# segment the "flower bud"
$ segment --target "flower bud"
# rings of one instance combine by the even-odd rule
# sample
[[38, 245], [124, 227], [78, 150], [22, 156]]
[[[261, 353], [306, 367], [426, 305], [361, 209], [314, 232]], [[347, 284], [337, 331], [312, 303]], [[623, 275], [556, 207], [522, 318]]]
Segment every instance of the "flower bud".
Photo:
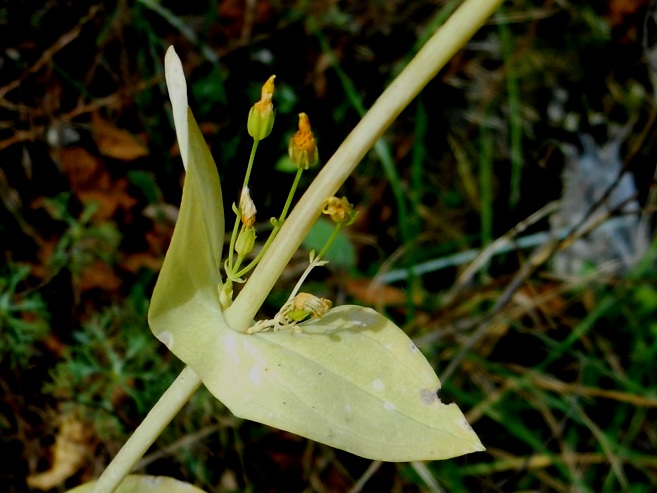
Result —
[[315, 139], [311, 129], [308, 117], [305, 113], [299, 113], [299, 119], [298, 130], [289, 142], [288, 150], [291, 161], [300, 169], [307, 169], [317, 164], [318, 160], [318, 152]]
[[229, 279], [224, 284], [220, 286], [219, 295], [221, 307], [225, 309], [232, 305], [232, 298], [233, 294], [232, 283]]
[[255, 227], [251, 227], [244, 229], [243, 227], [239, 234], [235, 244], [235, 250], [239, 256], [243, 257], [249, 254], [253, 249], [255, 242], [256, 236]]
[[275, 115], [273, 109], [272, 98], [274, 90], [274, 83], [275, 75], [272, 75], [263, 86], [261, 93], [261, 99], [253, 105], [249, 113], [247, 124], [247, 129], [250, 136], [256, 140], [261, 140], [268, 136], [271, 132], [274, 124]]
[[241, 215], [241, 221], [245, 228], [250, 228], [254, 224], [256, 217], [256, 213], [257, 211], [254, 203], [250, 196], [248, 187], [243, 187], [240, 198], [239, 206], [239, 210]]
[[332, 221], [337, 224], [351, 224], [355, 218], [357, 213], [354, 211], [353, 207], [345, 197], [339, 199], [335, 196], [325, 199], [323, 208], [322, 213], [330, 216]]

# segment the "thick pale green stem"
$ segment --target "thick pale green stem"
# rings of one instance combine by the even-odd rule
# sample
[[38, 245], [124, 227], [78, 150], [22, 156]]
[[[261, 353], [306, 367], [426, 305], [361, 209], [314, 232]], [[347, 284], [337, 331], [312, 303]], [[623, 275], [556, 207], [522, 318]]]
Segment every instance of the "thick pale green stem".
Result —
[[503, 0], [467, 0], [429, 40], [408, 65], [383, 93], [335, 153], [302, 197], [267, 252], [234, 302], [225, 313], [227, 322], [237, 330], [243, 330], [247, 328], [276, 281], [309, 230], [319, 213], [325, 198], [334, 195], [366, 153], [394, 120], [422, 89], [487, 20]]
[[94, 488], [92, 493], [108, 493], [114, 491], [135, 466], [164, 429], [201, 385], [201, 381], [197, 374], [189, 367], [185, 367], [182, 372], [154, 406], [140, 425], [124, 445], [100, 477]]

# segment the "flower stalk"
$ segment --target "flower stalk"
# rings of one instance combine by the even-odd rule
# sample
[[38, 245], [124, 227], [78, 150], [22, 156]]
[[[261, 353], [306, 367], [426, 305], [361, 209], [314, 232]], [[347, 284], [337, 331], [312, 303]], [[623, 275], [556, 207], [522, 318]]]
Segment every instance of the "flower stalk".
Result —
[[[260, 261], [277, 235], [286, 219], [303, 172], [319, 162], [318, 152], [315, 139], [306, 113], [300, 113], [299, 118], [299, 129], [289, 142], [288, 150], [290, 158], [298, 167], [296, 174], [279, 219], [272, 218], [271, 222], [274, 227], [259, 254], [242, 270], [238, 271], [241, 264], [241, 257], [233, 266], [231, 258], [229, 265], [231, 270], [226, 269], [228, 277], [233, 280], [239, 279], [253, 269]], [[231, 254], [237, 246], [231, 243]], [[240, 201], [240, 215], [244, 207]], [[237, 234], [237, 223], [232, 236]], [[253, 240], [255, 236], [253, 231]]]

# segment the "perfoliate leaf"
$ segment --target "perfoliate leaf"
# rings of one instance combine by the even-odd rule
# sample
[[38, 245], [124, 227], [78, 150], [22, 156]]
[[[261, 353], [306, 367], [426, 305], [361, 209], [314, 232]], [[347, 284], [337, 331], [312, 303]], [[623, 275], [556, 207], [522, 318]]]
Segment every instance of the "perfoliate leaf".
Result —
[[[135, 475], [128, 475], [116, 490], [116, 493], [203, 493], [205, 492], [189, 483], [183, 482], [172, 478], [161, 476]], [[92, 481], [79, 486], [66, 493], [91, 493], [97, 481]]]
[[218, 299], [218, 288], [221, 282], [219, 271], [225, 228], [220, 183], [215, 163], [191, 112], [187, 107], [186, 87], [179, 59], [171, 47], [165, 57], [165, 67], [181, 154], [187, 170], [179, 215], [172, 239], [153, 293], [149, 310], [149, 323], [154, 334], [166, 344], [168, 337], [176, 334], [178, 346], [185, 344], [192, 349], [203, 346], [203, 337], [212, 338], [223, 322]]
[[190, 112], [176, 111], [176, 105], [187, 104], [175, 91], [181, 88], [180, 80], [176, 80], [176, 86], [170, 88], [178, 137], [184, 139], [187, 173], [178, 223], [152, 298], [148, 319], [154, 334], [198, 374], [211, 392], [237, 416], [280, 428], [367, 458], [394, 461], [442, 459], [482, 450], [482, 445], [455, 404], [443, 405], [436, 395], [440, 383], [429, 363], [402, 330], [371, 309], [353, 306], [336, 307], [320, 319], [298, 325], [301, 331], [285, 330], [248, 335], [228, 327], [220, 308], [218, 291], [220, 257], [224, 226], [219, 181], [213, 161]]
[[440, 382], [426, 359], [404, 332], [387, 319], [373, 310], [355, 306], [340, 306], [329, 311], [323, 318], [299, 325], [301, 332], [285, 330], [247, 335], [231, 331], [222, 331], [217, 340], [187, 361], [198, 373], [209, 390], [236, 415], [286, 430], [367, 458], [391, 461], [444, 459], [485, 449], [455, 404], [443, 405], [436, 395]]

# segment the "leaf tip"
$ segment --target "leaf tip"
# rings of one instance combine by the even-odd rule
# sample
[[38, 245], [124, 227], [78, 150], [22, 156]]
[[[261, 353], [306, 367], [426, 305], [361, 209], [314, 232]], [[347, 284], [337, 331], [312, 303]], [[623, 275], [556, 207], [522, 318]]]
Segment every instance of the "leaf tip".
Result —
[[465, 431], [473, 437], [472, 445], [472, 449], [470, 453], [477, 452], [485, 451], [486, 449], [481, 442], [479, 438], [473, 429], [464, 416], [462, 416], [457, 422], [456, 424], [462, 427]]
[[188, 106], [187, 91], [187, 86], [181, 61], [172, 45], [166, 51], [164, 62], [165, 68], [165, 77], [169, 95], [171, 101], [175, 127], [181, 154], [185, 168], [187, 168], [188, 152], [188, 119], [187, 110]]

